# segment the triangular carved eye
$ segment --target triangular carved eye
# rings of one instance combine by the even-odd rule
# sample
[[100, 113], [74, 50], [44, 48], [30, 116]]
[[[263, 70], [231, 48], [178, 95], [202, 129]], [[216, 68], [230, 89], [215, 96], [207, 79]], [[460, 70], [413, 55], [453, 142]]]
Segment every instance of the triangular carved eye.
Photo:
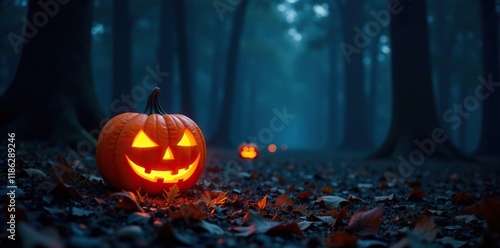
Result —
[[195, 139], [191, 132], [187, 129], [185, 129], [184, 133], [181, 139], [178, 143], [177, 145], [180, 146], [196, 146], [197, 144]]
[[146, 135], [142, 128], [134, 139], [132, 146], [132, 147], [137, 148], [144, 148], [157, 147], [158, 145]]

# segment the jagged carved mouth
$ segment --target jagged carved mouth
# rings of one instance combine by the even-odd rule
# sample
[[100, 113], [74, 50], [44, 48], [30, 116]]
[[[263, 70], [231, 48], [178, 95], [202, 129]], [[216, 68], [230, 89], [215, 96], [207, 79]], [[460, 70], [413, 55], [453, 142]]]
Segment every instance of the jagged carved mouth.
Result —
[[198, 155], [195, 161], [185, 168], [177, 170], [177, 173], [169, 170], [152, 170], [147, 173], [145, 168], [135, 163], [126, 155], [125, 156], [129, 164], [135, 173], [141, 177], [149, 181], [156, 182], [161, 180], [165, 183], [176, 183], [183, 180], [190, 178], [193, 174], [198, 166], [201, 154]]

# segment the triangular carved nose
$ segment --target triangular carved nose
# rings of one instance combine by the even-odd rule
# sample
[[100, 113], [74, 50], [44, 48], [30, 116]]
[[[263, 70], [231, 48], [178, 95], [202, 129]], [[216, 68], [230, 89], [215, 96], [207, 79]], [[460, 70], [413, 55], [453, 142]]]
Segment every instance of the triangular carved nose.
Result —
[[171, 147], [168, 147], [163, 157], [163, 160], [174, 160], [174, 157], [172, 152], [170, 148]]

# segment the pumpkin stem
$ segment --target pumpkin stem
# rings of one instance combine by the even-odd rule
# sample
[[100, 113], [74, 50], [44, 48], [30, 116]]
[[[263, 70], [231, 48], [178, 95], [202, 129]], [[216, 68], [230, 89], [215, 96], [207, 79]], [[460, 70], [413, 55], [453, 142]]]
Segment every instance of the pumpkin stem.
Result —
[[161, 107], [158, 101], [158, 95], [160, 91], [160, 87], [156, 87], [151, 93], [148, 99], [144, 113], [149, 115], [154, 114], [158, 114], [163, 115], [167, 113], [161, 108]]

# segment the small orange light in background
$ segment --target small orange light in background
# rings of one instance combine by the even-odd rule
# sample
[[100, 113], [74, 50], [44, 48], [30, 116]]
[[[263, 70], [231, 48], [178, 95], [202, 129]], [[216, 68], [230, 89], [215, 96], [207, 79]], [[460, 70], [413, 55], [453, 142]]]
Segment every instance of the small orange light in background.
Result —
[[282, 144], [281, 146], [281, 150], [284, 151], [286, 151], [288, 149], [288, 145], [286, 144]]
[[274, 153], [277, 149], [276, 145], [274, 144], [270, 144], [268, 147], [268, 151], [272, 153]]

